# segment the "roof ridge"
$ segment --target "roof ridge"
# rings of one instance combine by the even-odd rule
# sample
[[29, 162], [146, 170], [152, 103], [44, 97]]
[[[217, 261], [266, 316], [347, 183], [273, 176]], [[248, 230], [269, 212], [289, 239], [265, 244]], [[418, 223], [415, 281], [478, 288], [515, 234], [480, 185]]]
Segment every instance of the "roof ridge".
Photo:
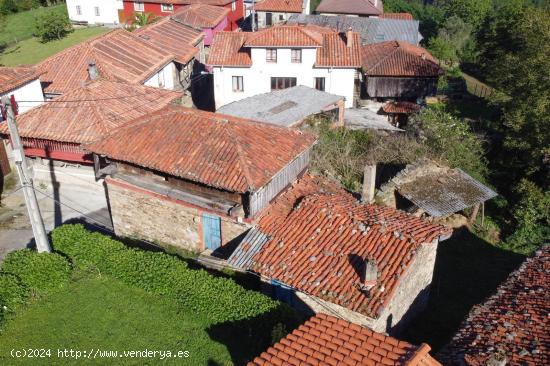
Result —
[[424, 343], [422, 343], [417, 349], [414, 353], [412, 357], [405, 363], [405, 366], [415, 366], [420, 365], [420, 362], [428, 355], [431, 348], [428, 344]]
[[[389, 52], [383, 57], [378, 60], [378, 62], [368, 69], [367, 72], [375, 68], [382, 63], [391, 56], [400, 48], [397, 47], [393, 47], [395, 48], [390, 51], [392, 52]], [[372, 46], [378, 44], [371, 44], [371, 45], [364, 46], [367, 47]], [[395, 41], [390, 41], [391, 43], [395, 43]]]
[[233, 122], [227, 119], [224, 120], [228, 122], [217, 121], [217, 117], [213, 117], [218, 123], [220, 122], [224, 123], [222, 126], [225, 132], [236, 141], [237, 155], [239, 159], [239, 164], [247, 181], [248, 189], [250, 190], [254, 190], [255, 186], [249, 170], [246, 161], [244, 161], [244, 156], [245, 152], [243, 148], [240, 140], [234, 132], [228, 125]]

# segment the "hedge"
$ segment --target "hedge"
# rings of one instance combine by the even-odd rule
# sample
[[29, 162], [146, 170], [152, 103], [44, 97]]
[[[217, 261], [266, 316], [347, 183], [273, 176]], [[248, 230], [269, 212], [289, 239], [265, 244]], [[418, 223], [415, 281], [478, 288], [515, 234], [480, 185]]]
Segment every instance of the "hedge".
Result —
[[29, 297], [30, 289], [15, 275], [8, 273], [0, 273], [0, 323], [3, 319], [5, 314], [8, 313], [13, 312], [17, 306], [25, 303]]
[[144, 251], [136, 248], [128, 248], [122, 243], [102, 234], [88, 232], [81, 224], [61, 226], [52, 232], [52, 243], [55, 250], [69, 257], [77, 268], [93, 268], [99, 272], [114, 277], [127, 284], [141, 288], [151, 293], [169, 296], [216, 323], [237, 321], [262, 316], [268, 313], [273, 314], [273, 321], [293, 321], [296, 315], [290, 308], [262, 294], [242, 288], [231, 279], [215, 277], [204, 270], [189, 269], [185, 262], [165, 253]]

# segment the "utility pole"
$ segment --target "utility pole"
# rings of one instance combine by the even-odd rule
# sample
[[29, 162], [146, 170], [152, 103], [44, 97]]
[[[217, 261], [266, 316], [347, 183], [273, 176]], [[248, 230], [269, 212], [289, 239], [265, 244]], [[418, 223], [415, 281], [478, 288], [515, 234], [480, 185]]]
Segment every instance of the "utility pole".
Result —
[[30, 176], [23, 148], [15, 120], [15, 115], [12, 104], [8, 95], [1, 98], [2, 105], [7, 122], [11, 139], [14, 158], [22, 188], [29, 216], [38, 252], [51, 252], [51, 248], [47, 238], [44, 224], [40, 212], [32, 180]]

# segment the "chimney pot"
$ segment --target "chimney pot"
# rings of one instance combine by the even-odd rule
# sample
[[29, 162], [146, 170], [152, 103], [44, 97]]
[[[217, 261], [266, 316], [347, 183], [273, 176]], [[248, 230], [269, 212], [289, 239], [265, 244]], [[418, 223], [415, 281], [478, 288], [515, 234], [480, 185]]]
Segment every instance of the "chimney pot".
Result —
[[496, 352], [491, 355], [487, 362], [487, 366], [505, 366], [507, 363], [507, 358], [505, 352], [502, 350], [497, 350]]
[[376, 165], [374, 164], [372, 165], [366, 165], [364, 169], [363, 185], [362, 190], [362, 201], [368, 203], [373, 203], [375, 194], [376, 174]]
[[346, 33], [346, 44], [349, 48], [353, 47], [353, 32], [351, 27], [349, 27]]
[[88, 71], [89, 79], [91, 80], [95, 80], [99, 78], [99, 73], [95, 60], [90, 60], [88, 63]]
[[378, 269], [377, 262], [374, 260], [366, 258], [364, 265], [364, 277], [363, 284], [366, 289], [369, 289], [375, 286], [377, 282], [378, 276]]

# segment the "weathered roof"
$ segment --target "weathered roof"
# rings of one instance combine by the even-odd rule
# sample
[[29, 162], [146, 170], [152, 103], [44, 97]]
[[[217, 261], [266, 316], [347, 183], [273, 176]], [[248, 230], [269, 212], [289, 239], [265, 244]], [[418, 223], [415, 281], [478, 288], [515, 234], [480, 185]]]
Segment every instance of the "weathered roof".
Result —
[[331, 94], [301, 85], [281, 90], [273, 91], [269, 93], [260, 94], [231, 103], [220, 108], [217, 112], [243, 118], [265, 122], [287, 127], [297, 124], [310, 115], [324, 111], [327, 107], [332, 106], [339, 101], [344, 99], [344, 97]]
[[[345, 307], [373, 318], [377, 318], [393, 294], [401, 278], [414, 260], [416, 252], [421, 245], [450, 234], [450, 230], [388, 207], [361, 204], [351, 195], [335, 184], [325, 179], [306, 175], [278, 198], [262, 214], [258, 221], [256, 229], [270, 239], [262, 245], [243, 241], [228, 260], [229, 265], [245, 264], [245, 268], [281, 282], [298, 290]], [[379, 277], [375, 287], [367, 295], [360, 290], [362, 265], [367, 258], [375, 260], [378, 264]], [[251, 251], [256, 251], [250, 260]]]
[[205, 4], [219, 6], [223, 6], [231, 3], [235, 0], [144, 0], [144, 2], [149, 3], [173, 4], [178, 5], [203, 4]]
[[40, 74], [35, 68], [31, 67], [0, 67], [0, 94], [4, 94], [20, 87], [34, 80], [39, 79]]
[[361, 366], [385, 365], [392, 366], [441, 366], [438, 362], [429, 355], [430, 347], [426, 344], [416, 346], [358, 325], [323, 313], [318, 313], [252, 361], [247, 366], [313, 365], [324, 366], [338, 365]]
[[[34, 138], [75, 143], [87, 143], [107, 135], [111, 131], [133, 119], [162, 108], [183, 95], [182, 93], [144, 86], [142, 85], [102, 80], [97, 80], [68, 92], [51, 102], [45, 103], [17, 117], [17, 122], [20, 135], [26, 138]], [[8, 131], [6, 123], [0, 123], [0, 133], [6, 134]]]
[[344, 116], [345, 124], [347, 128], [356, 129], [373, 129], [377, 130], [400, 131], [405, 131], [394, 126], [388, 121], [387, 116], [380, 115], [368, 109], [352, 108], [350, 109], [346, 109]]
[[394, 101], [392, 102], [388, 102], [381, 108], [385, 113], [392, 114], [407, 114], [414, 113], [420, 111], [421, 106], [415, 103], [409, 102], [400, 101], [396, 102]]
[[182, 64], [187, 64], [200, 51], [196, 46], [203, 39], [205, 35], [202, 31], [198, 30], [174, 20], [170, 17], [165, 17], [153, 23], [140, 28], [134, 31], [136, 35], [160, 48], [165, 50], [177, 56], [176, 61]]
[[216, 33], [210, 51], [208, 64], [215, 66], [251, 66], [251, 62], [249, 47], [310, 47], [317, 48], [315, 67], [332, 67], [355, 68], [359, 67], [361, 63], [359, 37], [357, 33], [351, 33], [353, 39], [351, 48], [347, 46], [347, 34], [340, 34], [328, 28], [313, 26], [287, 25], [277, 25], [254, 33], [236, 32], [222, 32]]
[[401, 13], [384, 13], [379, 15], [380, 18], [393, 19], [412, 20], [414, 19], [411, 13], [403, 12]]
[[172, 15], [171, 18], [186, 25], [197, 28], [213, 28], [223, 21], [223, 19], [230, 13], [230, 9], [223, 7], [205, 4], [197, 3], [182, 8]]
[[116, 131], [108, 137], [86, 147], [91, 151], [108, 156], [112, 159], [131, 163], [224, 190], [243, 193], [257, 190], [265, 185], [281, 170], [303, 152], [311, 147], [315, 141], [315, 136], [298, 131], [230, 116], [181, 107], [171, 106], [142, 118], [137, 119]]
[[363, 71], [369, 76], [402, 76], [425, 77], [438, 77], [442, 72], [437, 60], [424, 48], [416, 46], [400, 41], [390, 41], [362, 46], [362, 63]]
[[461, 170], [439, 166], [432, 162], [422, 160], [419, 162], [408, 166], [393, 179], [399, 193], [432, 216], [437, 217], [448, 215], [483, 202], [495, 197], [498, 194]]
[[263, 0], [256, 3], [254, 6], [255, 11], [270, 11], [274, 12], [297, 13], [301, 13], [303, 10], [307, 2], [303, 0]]
[[316, 7], [316, 13], [350, 14], [365, 15], [379, 15], [383, 13], [383, 5], [382, 0], [322, 0], [320, 4]]
[[47, 84], [44, 92], [58, 94], [65, 93], [80, 86], [88, 77], [87, 67], [90, 60], [94, 60], [102, 77], [111, 80], [135, 83], [143, 83], [167, 64], [177, 57], [173, 54], [160, 48], [132, 33], [121, 29], [117, 29], [96, 38], [83, 42], [58, 53], [41, 62], [35, 67], [44, 74], [40, 81]]
[[406, 20], [358, 17], [340, 16], [306, 15], [307, 14], [292, 14], [286, 24], [312, 24], [320, 26], [329, 27], [339, 32], [345, 32], [350, 28], [354, 31], [360, 34], [361, 40], [363, 44], [368, 44], [394, 40], [404, 41], [416, 45], [423, 39], [419, 32], [419, 22], [415, 20]]
[[494, 295], [490, 296], [484, 303], [474, 306], [451, 341], [438, 355], [438, 359], [450, 366], [459, 365], [482, 366], [489, 365], [488, 360], [496, 353], [502, 353], [506, 358], [505, 364], [509, 366], [536, 365], [550, 365], [550, 246], [546, 245], [536, 251], [534, 255], [528, 259], [499, 286]]

